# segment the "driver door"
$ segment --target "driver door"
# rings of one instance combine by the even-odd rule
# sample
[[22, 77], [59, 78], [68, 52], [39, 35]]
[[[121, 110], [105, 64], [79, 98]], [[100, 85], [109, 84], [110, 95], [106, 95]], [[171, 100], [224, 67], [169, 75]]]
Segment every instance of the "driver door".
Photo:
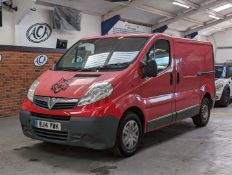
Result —
[[173, 112], [175, 100], [174, 101], [175, 80], [174, 82], [175, 68], [175, 63], [173, 59], [173, 55], [172, 48], [173, 43], [171, 39], [165, 38], [161, 38], [156, 40], [145, 56], [143, 61], [146, 61], [150, 59], [156, 61], [158, 69], [158, 73], [156, 77], [149, 77], [142, 79], [141, 86], [141, 95], [144, 100], [145, 110], [147, 118], [148, 124], [148, 130], [152, 130], [156, 128], [167, 124], [173, 121]]

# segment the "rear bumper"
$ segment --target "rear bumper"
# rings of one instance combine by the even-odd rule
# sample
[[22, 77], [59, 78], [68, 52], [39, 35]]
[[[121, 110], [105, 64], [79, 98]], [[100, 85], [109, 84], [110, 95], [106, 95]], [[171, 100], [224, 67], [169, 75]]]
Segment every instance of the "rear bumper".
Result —
[[[20, 121], [22, 126], [23, 132], [25, 135], [31, 138], [53, 143], [84, 147], [95, 149], [105, 149], [112, 148], [115, 143], [118, 125], [119, 121], [113, 117], [71, 117], [69, 120], [59, 119], [59, 117], [52, 118], [52, 116], [44, 118], [42, 115], [36, 116], [29, 112], [24, 110], [20, 110]], [[35, 120], [39, 120], [51, 122], [57, 122], [61, 123], [61, 131], [53, 131], [35, 128], [34, 123]]]

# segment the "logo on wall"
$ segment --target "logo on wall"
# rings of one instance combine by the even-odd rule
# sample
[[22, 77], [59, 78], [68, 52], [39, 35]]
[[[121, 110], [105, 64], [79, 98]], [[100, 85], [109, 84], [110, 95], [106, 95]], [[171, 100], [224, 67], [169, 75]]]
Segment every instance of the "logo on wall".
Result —
[[44, 63], [45, 65], [48, 60], [48, 57], [45, 55], [41, 55], [37, 56], [34, 60], [35, 67], [36, 66], [38, 66], [39, 67], [44, 65]]
[[55, 94], [58, 93], [63, 90], [64, 92], [69, 86], [70, 80], [69, 80], [62, 78], [58, 81], [58, 82], [52, 85], [51, 89]]
[[37, 23], [28, 28], [27, 33], [26, 31], [26, 36], [29, 41], [35, 43], [40, 43], [45, 41], [50, 37], [52, 33], [52, 29], [48, 24], [44, 23]]

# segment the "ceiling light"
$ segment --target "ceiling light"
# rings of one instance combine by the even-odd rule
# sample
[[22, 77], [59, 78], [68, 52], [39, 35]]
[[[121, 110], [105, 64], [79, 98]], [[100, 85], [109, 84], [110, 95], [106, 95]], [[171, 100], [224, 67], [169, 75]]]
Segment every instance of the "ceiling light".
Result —
[[232, 7], [232, 4], [229, 3], [218, 7], [214, 9], [213, 10], [217, 12], [218, 12], [228, 9]]
[[208, 16], [217, 20], [221, 19], [220, 18], [214, 15], [211, 14]]
[[191, 7], [187, 5], [176, 1], [175, 1], [171, 4], [179, 6], [186, 8], [190, 8]]

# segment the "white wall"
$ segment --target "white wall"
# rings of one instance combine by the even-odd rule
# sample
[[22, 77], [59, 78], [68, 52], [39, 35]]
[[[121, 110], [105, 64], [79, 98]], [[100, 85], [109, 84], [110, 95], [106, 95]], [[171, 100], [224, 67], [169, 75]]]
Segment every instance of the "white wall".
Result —
[[[61, 39], [68, 40], [68, 48], [72, 45], [82, 37], [90, 36], [101, 35], [101, 16], [84, 14], [82, 12], [81, 27], [81, 31], [65, 31], [53, 30], [52, 34], [49, 39], [41, 43], [34, 43], [29, 41], [26, 37], [26, 32], [30, 26], [36, 23], [46, 23], [52, 26], [52, 8], [43, 6], [36, 5], [37, 11], [25, 10], [27, 9], [23, 8], [17, 12], [10, 12], [3, 8], [3, 27], [0, 27], [1, 36], [0, 39], [0, 45], [12, 45], [25, 46], [44, 47], [55, 48], [56, 46], [57, 39]], [[119, 24], [121, 25], [116, 25], [114, 28], [118, 26], [124, 29], [124, 28], [128, 29], [132, 28], [139, 32], [141, 31], [145, 33], [149, 33], [151, 32], [150, 28], [122, 22], [120, 20]], [[171, 29], [167, 29], [164, 33], [172, 36], [181, 37], [181, 33]], [[224, 37], [227, 41], [228, 45], [230, 45], [230, 37]], [[206, 39], [198, 36], [197, 40], [204, 40]], [[231, 36], [232, 30], [231, 33], [226, 36]], [[222, 44], [218, 41], [219, 46]], [[21, 0], [21, 1], [25, 3], [25, 0]], [[22, 5], [26, 5], [22, 3], [18, 6]], [[108, 33], [112, 33], [113, 29]], [[24, 12], [27, 14], [23, 15], [23, 13]], [[219, 35], [218, 38], [222, 38]], [[19, 16], [21, 17], [19, 21]], [[32, 3], [28, 4], [31, 5]]]
[[148, 27], [134, 24], [122, 21], [118, 21], [108, 33], [109, 35], [112, 34], [118, 34], [123, 33], [121, 34], [137, 33], [151, 33], [151, 27]]
[[101, 34], [101, 16], [95, 16], [86, 14], [82, 14], [81, 25], [81, 31], [61, 31], [53, 29], [52, 34], [49, 39], [41, 43], [34, 43], [29, 41], [26, 37], [26, 32], [28, 28], [32, 25], [36, 23], [46, 23], [52, 26], [52, 20], [51, 22], [52, 14], [52, 10], [44, 8], [37, 6], [37, 11], [29, 11], [22, 19], [18, 24], [15, 23], [14, 18], [15, 14], [17, 17], [17, 12], [10, 12], [6, 10], [3, 10], [3, 26], [0, 30], [1, 33], [0, 42], [1, 45], [12, 45], [36, 47], [44, 47], [55, 48], [56, 46], [57, 39], [61, 39], [68, 40], [68, 48], [80, 39], [80, 38], [88, 36], [93, 36]]
[[13, 13], [10, 12], [4, 9], [3, 8], [2, 14], [3, 16], [2, 17], [3, 21], [2, 21], [3, 26], [1, 27], [0, 28], [0, 34], [1, 32], [0, 39], [0, 45], [10, 45], [14, 44], [14, 22]]
[[[108, 33], [109, 34], [118, 34], [118, 32], [120, 32], [124, 34], [127, 33], [149, 33], [149, 35], [152, 31], [151, 27], [148, 27], [134, 24], [126, 22], [120, 21], [118, 21], [115, 25]], [[168, 28], [164, 33], [164, 34], [171, 35], [169, 36], [181, 37], [181, 32], [176, 31], [172, 29]]]
[[207, 36], [205, 36], [198, 34], [194, 39], [201, 41], [209, 41]]
[[[213, 43], [215, 50], [215, 59], [217, 63], [222, 63], [229, 60], [232, 60], [232, 29], [228, 29], [228, 30], [216, 33], [209, 37], [209, 40]], [[223, 49], [218, 49], [218, 48], [222, 48]]]
[[68, 40], [68, 47], [69, 47], [83, 37], [96, 35], [100, 35], [101, 33], [101, 17], [99, 16], [95, 16], [84, 14], [82, 14], [81, 25], [81, 31], [61, 31], [53, 29], [52, 34], [49, 39], [44, 42], [40, 43], [33, 43], [26, 39], [26, 32], [28, 28], [32, 25], [36, 23], [46, 23], [52, 26], [51, 17], [52, 19], [52, 12], [51, 10], [43, 9], [38, 9], [38, 10], [34, 12], [32, 11], [23, 18], [19, 25], [16, 26], [16, 45], [32, 46], [41, 47], [48, 47], [55, 48], [57, 39], [61, 39]]
[[180, 32], [173, 30], [168, 28], [164, 33], [165, 34], [175, 37], [182, 37]]

